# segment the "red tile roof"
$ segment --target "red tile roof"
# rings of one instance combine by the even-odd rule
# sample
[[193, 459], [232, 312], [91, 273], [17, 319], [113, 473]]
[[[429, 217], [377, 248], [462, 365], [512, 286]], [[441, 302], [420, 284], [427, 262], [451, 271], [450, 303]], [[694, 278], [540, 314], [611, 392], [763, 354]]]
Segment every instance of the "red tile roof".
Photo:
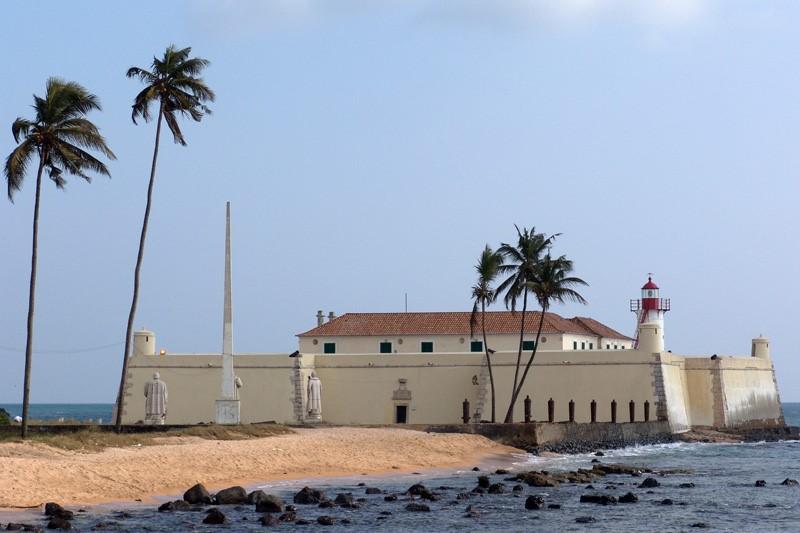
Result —
[[[299, 335], [299, 337], [352, 336], [438, 335], [468, 335], [470, 331], [470, 312], [423, 312], [421, 313], [347, 313]], [[566, 333], [591, 336], [599, 336], [617, 339], [631, 340], [630, 338], [591, 318], [577, 317], [568, 320], [555, 313], [546, 313], [542, 332], [549, 334]], [[515, 312], [486, 312], [486, 334], [510, 334], [519, 333], [522, 312]], [[526, 313], [525, 332], [535, 334], [539, 325], [540, 312], [530, 311]], [[475, 331], [479, 331], [480, 326], [476, 324]]]

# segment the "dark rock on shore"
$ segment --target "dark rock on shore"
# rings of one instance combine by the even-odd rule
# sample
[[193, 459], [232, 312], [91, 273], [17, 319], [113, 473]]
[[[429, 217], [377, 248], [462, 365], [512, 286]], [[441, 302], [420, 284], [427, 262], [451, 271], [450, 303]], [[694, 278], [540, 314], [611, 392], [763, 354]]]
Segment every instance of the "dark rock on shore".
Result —
[[674, 503], [672, 499], [666, 498], [668, 499], [664, 499], [659, 503], [662, 505], [673, 505]]
[[365, 494], [371, 495], [372, 494], [380, 494], [382, 493], [381, 489], [374, 487], [369, 487], [365, 489]]
[[49, 521], [46, 527], [50, 529], [69, 530], [73, 528], [69, 520], [57, 516], [53, 516]]
[[348, 493], [340, 493], [335, 497], [334, 503], [344, 508], [348, 508], [355, 509], [360, 506], [354, 501], [352, 494]]
[[413, 502], [406, 505], [406, 510], [413, 512], [430, 512], [431, 510], [428, 505], [415, 502]]
[[649, 477], [643, 480], [641, 484], [639, 484], [639, 488], [654, 488], [660, 486], [660, 483], [655, 478]]
[[323, 515], [324, 516], [319, 516], [317, 519], [317, 523], [321, 525], [330, 526], [334, 525], [335, 521], [335, 519], [334, 518], [329, 516]]
[[544, 504], [544, 497], [537, 495], [532, 495], [527, 498], [525, 504], [525, 508], [529, 510], [538, 510], [542, 508]]
[[219, 491], [214, 497], [214, 502], [219, 505], [235, 505], [248, 503], [248, 495], [245, 489], [240, 486], [233, 486]]
[[177, 500], [175, 501], [167, 502], [158, 507], [158, 511], [161, 512], [190, 511], [192, 508], [191, 504], [183, 500]]
[[309, 505], [318, 504], [327, 499], [323, 491], [307, 487], [303, 487], [293, 498], [293, 502], [297, 504]]
[[636, 495], [631, 492], [629, 492], [619, 498], [619, 503], [634, 503], [638, 502], [639, 499], [637, 495]]
[[710, 525], [706, 523], [702, 522], [697, 522], [699, 523], [694, 523], [689, 526], [689, 527], [696, 528], [710, 528]]
[[394, 494], [390, 494], [392, 495], [388, 495], [384, 496], [384, 501], [389, 502], [398, 500], [398, 496]]
[[255, 507], [256, 512], [267, 513], [279, 513], [284, 510], [285, 502], [279, 497], [274, 495], [264, 494], [257, 497]]
[[490, 494], [502, 494], [506, 492], [505, 489], [505, 485], [501, 483], [496, 483], [491, 485], [490, 485], [486, 491]]
[[73, 517], [73, 513], [64, 509], [60, 504], [53, 502], [49, 502], [45, 504], [44, 511], [45, 516], [53, 516], [62, 518], [70, 521]]
[[520, 484], [516, 484], [512, 489], [512, 492], [523, 492], [524, 490], [524, 486]]
[[436, 495], [429, 490], [422, 484], [414, 484], [407, 490], [407, 494], [431, 501], [434, 501], [440, 499]]
[[505, 475], [509, 474], [509, 471], [505, 469], [500, 468], [495, 471], [495, 474], [500, 475]]
[[679, 486], [679, 488], [694, 488], [695, 486], [695, 484], [691, 482], [686, 482], [688, 483], [681, 483]]
[[226, 523], [226, 517], [219, 509], [213, 508], [208, 511], [208, 515], [204, 518], [203, 523], [208, 524], [217, 525]]
[[212, 499], [210, 494], [202, 484], [198, 483], [186, 491], [183, 496], [183, 500], [191, 504], [212, 504]]
[[331, 508], [336, 507], [336, 504], [332, 501], [328, 500], [324, 500], [319, 503], [318, 507], [321, 508]]
[[799, 484], [797, 480], [789, 478], [787, 478], [781, 482], [781, 485], [788, 486], [798, 486]]
[[281, 514], [277, 519], [281, 522], [293, 522], [298, 519], [297, 518], [296, 512], [292, 511], [288, 511], [286, 512]]
[[575, 520], [576, 523], [592, 523], [596, 522], [596, 518], [589, 516], [580, 516], [582, 517], [577, 517]]
[[274, 527], [280, 525], [280, 520], [270, 513], [266, 513], [258, 520], [263, 526]]
[[482, 475], [478, 477], [478, 486], [482, 488], [487, 488], [489, 487], [491, 483], [489, 477], [485, 475]]
[[605, 505], [616, 504], [618, 501], [616, 497], [607, 495], [583, 495], [579, 498], [581, 503], [592, 503], [596, 504]]
[[757, 480], [755, 483], [755, 487], [766, 487], [766, 481], [764, 480]]
[[541, 487], [555, 487], [559, 485], [558, 481], [552, 477], [541, 472], [528, 472], [520, 475], [519, 479], [530, 486]]

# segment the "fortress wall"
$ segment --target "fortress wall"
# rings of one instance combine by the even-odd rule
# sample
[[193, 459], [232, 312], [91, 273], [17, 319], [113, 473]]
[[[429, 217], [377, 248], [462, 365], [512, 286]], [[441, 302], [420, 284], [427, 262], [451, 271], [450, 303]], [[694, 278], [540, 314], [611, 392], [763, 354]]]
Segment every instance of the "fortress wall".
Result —
[[[685, 370], [685, 358], [668, 353], [661, 353], [653, 357], [662, 364], [659, 365], [661, 383], [655, 386], [662, 386], [661, 401], [666, 403], [666, 415], [674, 432], [687, 431], [692, 426], [691, 411], [691, 400], [688, 394]], [[657, 382], [659, 378], [657, 370], [653, 379]]]
[[779, 400], [777, 388], [773, 380], [773, 372], [771, 360], [748, 357], [742, 358], [723, 358], [720, 363], [725, 397], [725, 427], [732, 427], [750, 425], [755, 422], [762, 424], [778, 424], [782, 419], [782, 411]]

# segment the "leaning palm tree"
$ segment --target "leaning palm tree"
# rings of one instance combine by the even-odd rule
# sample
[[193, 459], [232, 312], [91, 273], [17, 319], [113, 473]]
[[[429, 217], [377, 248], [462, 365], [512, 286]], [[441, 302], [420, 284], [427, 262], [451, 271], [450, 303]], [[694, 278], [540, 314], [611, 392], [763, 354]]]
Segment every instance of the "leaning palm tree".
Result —
[[152, 118], [150, 111], [151, 104], [157, 104], [156, 134], [145, 208], [134, 275], [133, 295], [127, 323], [121, 379], [117, 399], [117, 408], [115, 424], [118, 432], [121, 428], [122, 414], [122, 403], [127, 371], [133, 325], [138, 302], [140, 275], [151, 207], [162, 122], [166, 122], [173, 136], [175, 143], [185, 146], [187, 144], [178, 123], [178, 116], [188, 117], [197, 122], [201, 121], [204, 115], [212, 113], [204, 103], [215, 99], [214, 93], [199, 76], [210, 63], [206, 59], [190, 57], [191, 47], [179, 49], [172, 45], [166, 49], [162, 58], [154, 58], [150, 70], [137, 67], [130, 68], [126, 74], [128, 78], [138, 78], [147, 86], [135, 96], [131, 119], [137, 124], [137, 118], [141, 118], [148, 123]]
[[46, 84], [45, 97], [34, 96], [35, 119], [17, 118], [12, 125], [12, 133], [17, 146], [6, 159], [4, 171], [8, 189], [8, 198], [13, 202], [14, 194], [20, 190], [30, 162], [37, 156], [39, 160], [36, 178], [32, 240], [31, 269], [28, 306], [21, 434], [22, 438], [27, 437], [30, 390], [35, 297], [38, 254], [38, 231], [42, 175], [46, 172], [56, 187], [62, 189], [66, 183], [64, 172], [91, 181], [89, 172], [110, 176], [107, 166], [87, 151], [98, 151], [110, 159], [116, 159], [96, 126], [85, 117], [90, 111], [101, 109], [98, 98], [76, 83], [50, 77]]
[[478, 274], [478, 280], [472, 288], [472, 296], [474, 303], [470, 319], [470, 336], [473, 336], [474, 328], [477, 323], [477, 316], [480, 308], [481, 327], [491, 389], [491, 422], [496, 423], [495, 394], [495, 388], [490, 351], [487, 341], [485, 319], [487, 306], [492, 304], [496, 300], [497, 294], [492, 285], [498, 274], [503, 261], [503, 256], [486, 245], [475, 268]]
[[[515, 313], [519, 297], [523, 300], [518, 350], [512, 393], [517, 389], [521, 360], [527, 308], [530, 289], [528, 283], [535, 280], [536, 272], [542, 256], [551, 246], [558, 234], [547, 236], [541, 233], [536, 233], [534, 229], [520, 228], [515, 225], [518, 235], [517, 245], [503, 243], [497, 251], [504, 257], [504, 263], [500, 268], [500, 273], [509, 275], [497, 288], [497, 294], [505, 292], [504, 298], [505, 306]], [[508, 423], [513, 422], [513, 414], [510, 410], [504, 422]]]
[[537, 352], [545, 316], [553, 302], [563, 303], [570, 301], [586, 304], [586, 300], [575, 289], [580, 286], [587, 286], [586, 282], [579, 278], [570, 275], [573, 269], [573, 263], [564, 256], [553, 258], [548, 251], [539, 263], [533, 280], [527, 282], [527, 289], [532, 292], [541, 308], [540, 320], [532, 352], [517, 386], [513, 392], [506, 419], [513, 417], [513, 411], [517, 400]]

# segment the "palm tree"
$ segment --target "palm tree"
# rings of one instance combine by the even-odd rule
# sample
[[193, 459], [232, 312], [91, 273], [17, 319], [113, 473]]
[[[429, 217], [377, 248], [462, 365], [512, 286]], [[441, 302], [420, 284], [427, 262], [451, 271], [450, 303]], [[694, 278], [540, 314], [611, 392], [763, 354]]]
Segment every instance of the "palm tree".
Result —
[[17, 118], [12, 125], [12, 133], [17, 146], [6, 159], [4, 172], [8, 188], [8, 199], [13, 202], [14, 194], [20, 190], [30, 162], [37, 154], [39, 159], [36, 180], [32, 240], [31, 269], [27, 321], [21, 436], [27, 438], [32, 356], [33, 324], [38, 254], [38, 232], [42, 175], [45, 171], [58, 189], [63, 189], [66, 183], [64, 172], [91, 181], [88, 172], [111, 176], [105, 164], [90, 154], [87, 150], [98, 151], [110, 159], [116, 158], [95, 125], [85, 117], [90, 111], [101, 109], [98, 98], [76, 83], [50, 77], [46, 84], [45, 97], [34, 96], [35, 119]]
[[[547, 236], [541, 233], [536, 233], [534, 228], [528, 229], [523, 227], [521, 231], [515, 224], [518, 235], [518, 241], [516, 245], [503, 243], [497, 251], [504, 257], [504, 264], [500, 266], [500, 273], [509, 275], [497, 288], [497, 294], [505, 292], [504, 299], [505, 304], [512, 312], [516, 312], [517, 301], [521, 296], [523, 301], [518, 350], [512, 393], [517, 389], [523, 344], [527, 308], [530, 289], [528, 283], [535, 280], [536, 273], [541, 257], [551, 246], [558, 234]], [[513, 422], [513, 412], [509, 410], [504, 423]]]
[[209, 66], [209, 61], [201, 58], [190, 58], [191, 48], [176, 49], [175, 45], [169, 45], [161, 59], [154, 57], [151, 70], [134, 67], [127, 70], [127, 78], [137, 78], [146, 84], [145, 88], [135, 96], [131, 118], [136, 125], [138, 117], [148, 122], [151, 120], [150, 107], [152, 103], [157, 103], [158, 107], [156, 134], [145, 208], [134, 275], [133, 295], [127, 323], [122, 371], [117, 400], [116, 427], [117, 431], [121, 431], [122, 415], [122, 403], [127, 371], [133, 325], [138, 301], [140, 274], [150, 213], [162, 124], [162, 120], [166, 122], [173, 136], [175, 143], [186, 146], [186, 142], [177, 120], [178, 115], [200, 122], [204, 115], [212, 113], [204, 103], [215, 99], [214, 93], [199, 76], [205, 67]]
[[545, 316], [550, 307], [552, 302], [564, 303], [568, 300], [586, 305], [586, 300], [574, 289], [579, 286], [588, 286], [586, 282], [577, 277], [569, 276], [573, 269], [573, 263], [564, 256], [553, 258], [548, 251], [539, 263], [534, 279], [527, 283], [527, 287], [534, 295], [541, 308], [540, 320], [532, 352], [517, 386], [513, 392], [506, 418], [513, 417], [513, 411], [516, 402], [537, 352]]
[[486, 307], [496, 300], [497, 294], [492, 285], [498, 274], [503, 261], [503, 256], [486, 245], [475, 267], [478, 274], [478, 280], [472, 288], [472, 296], [474, 303], [470, 319], [470, 336], [473, 336], [474, 327], [477, 323], [478, 310], [480, 309], [482, 334], [489, 375], [491, 392], [491, 422], [496, 423], [495, 394], [495, 387], [490, 352], [487, 341], [485, 322]]

